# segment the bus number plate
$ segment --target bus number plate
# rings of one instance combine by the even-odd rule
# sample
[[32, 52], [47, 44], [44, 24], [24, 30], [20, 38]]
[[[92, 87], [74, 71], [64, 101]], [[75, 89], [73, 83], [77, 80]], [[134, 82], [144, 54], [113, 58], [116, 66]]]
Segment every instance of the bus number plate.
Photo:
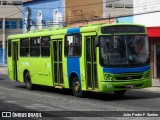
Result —
[[134, 88], [134, 85], [127, 85], [124, 87], [129, 88]]

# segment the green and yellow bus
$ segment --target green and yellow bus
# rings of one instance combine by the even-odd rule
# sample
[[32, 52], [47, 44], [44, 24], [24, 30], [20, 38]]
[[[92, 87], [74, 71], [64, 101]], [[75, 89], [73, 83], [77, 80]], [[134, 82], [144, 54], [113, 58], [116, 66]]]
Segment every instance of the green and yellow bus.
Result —
[[36, 85], [52, 86], [56, 88], [65, 88], [72, 89], [74, 95], [78, 97], [82, 97], [85, 91], [89, 91], [106, 92], [113, 91], [117, 95], [121, 95], [125, 94], [126, 90], [144, 88], [151, 87], [151, 83], [149, 49], [149, 44], [146, 30], [145, 26], [141, 25], [131, 24], [94, 24], [88, 25], [78, 28], [66, 28], [35, 31], [23, 34], [8, 36], [8, 58], [7, 56], [8, 63], [8, 74], [10, 79], [14, 81], [20, 82], [24, 82], [26, 84], [26, 88], [31, 90]]

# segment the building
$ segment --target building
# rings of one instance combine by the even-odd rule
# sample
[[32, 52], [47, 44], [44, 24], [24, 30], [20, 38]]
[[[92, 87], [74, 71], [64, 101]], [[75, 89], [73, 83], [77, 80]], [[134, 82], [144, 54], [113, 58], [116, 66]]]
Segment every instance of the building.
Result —
[[116, 18], [116, 23], [133, 23], [133, 0], [103, 0], [105, 1], [104, 3], [104, 7], [105, 5], [103, 12], [103, 17], [106, 18]]
[[133, 0], [103, 0], [104, 2], [104, 7], [105, 5], [103, 12], [103, 17], [105, 18], [109, 17], [113, 18], [111, 17], [115, 17], [120, 16], [118, 17], [124, 16], [128, 16], [129, 14], [129, 16], [133, 15]]
[[24, 22], [25, 20], [26, 26], [24, 29], [24, 32], [26, 32], [34, 30], [39, 30], [41, 29], [53, 27], [58, 28], [66, 26], [82, 26], [74, 23], [88, 23], [89, 21], [98, 20], [102, 18], [103, 18], [103, 0], [83, 0], [83, 2], [78, 0], [52, 0], [54, 1], [48, 0], [24, 0], [23, 3], [23, 10], [25, 14], [23, 17]]
[[150, 43], [150, 54], [151, 52], [150, 58], [151, 62], [152, 76], [154, 78], [159, 78], [160, 76], [160, 20], [160, 10], [159, 12], [160, 5], [160, 1], [158, 0], [134, 0], [134, 23], [137, 23], [146, 25], [148, 31], [148, 35]]
[[21, 8], [22, 3], [21, 0], [6, 0], [4, 1], [0, 0], [0, 64], [4, 64], [6, 61], [6, 43], [8, 35], [16, 34], [21, 33], [22, 33], [22, 11], [21, 13], [22, 6]]
[[[76, 0], [23, 0], [23, 10], [24, 14], [23, 19], [24, 20], [26, 25], [24, 28], [24, 32], [26, 32], [34, 30], [39, 30], [41, 29], [53, 27], [58, 28], [66, 26], [75, 27], [82, 26], [86, 24], [101, 22], [110, 23], [117, 22], [115, 21], [122, 22], [126, 22], [125, 19], [128, 22], [133, 22], [133, 17], [128, 17], [124, 18], [124, 16], [133, 15], [133, 0], [127, 0], [129, 1], [123, 0], [80, 0], [82, 1]], [[117, 17], [122, 17], [116, 20]]]
[[47, 28], [53, 27], [57, 28], [65, 26], [64, 24], [65, 18], [65, 9], [63, 0], [30, 0], [24, 0], [23, 3], [23, 13], [24, 11], [23, 19], [25, 23], [25, 27], [23, 29], [24, 32], [26, 32], [34, 30], [39, 30]]
[[99, 20], [103, 18], [103, 0], [80, 0], [82, 1], [75, 0], [71, 0], [69, 1], [65, 0], [65, 4], [66, 10], [65, 12], [66, 16], [65, 15], [66, 24], [69, 26], [81, 26], [83, 25], [91, 22], [94, 21], [98, 22]]
[[80, 1], [70, 0], [68, 3], [67, 0], [65, 4], [66, 6], [66, 19], [67, 25], [72, 26], [82, 26], [86, 24], [99, 23], [103, 22], [106, 23], [113, 23], [118, 22], [122, 23], [123, 22], [127, 22], [132, 23], [133, 21], [133, 0], [95, 0], [86, 0], [82, 2]]

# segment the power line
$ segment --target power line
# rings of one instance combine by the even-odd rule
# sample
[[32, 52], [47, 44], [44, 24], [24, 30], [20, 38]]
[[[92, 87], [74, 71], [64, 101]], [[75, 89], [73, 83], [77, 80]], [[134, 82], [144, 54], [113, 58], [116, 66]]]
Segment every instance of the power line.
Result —
[[6, 17], [4, 18], [8, 18], [17, 14], [21, 12], [20, 11], [18, 12], [17, 12]]
[[[61, 7], [49, 8], [42, 8], [45, 9], [51, 9], [64, 8], [71, 8], [76, 7], [87, 6], [100, 4], [104, 3], [106, 2], [97, 2], [99, 3], [86, 4], [73, 6], [65, 7]], [[43, 9], [41, 8], [31, 8], [34, 9]]]
[[[60, 8], [67, 8], [81, 6], [85, 6], [98, 4], [103, 3], [105, 2], [100, 2], [98, 3], [91, 4], [81, 5], [74, 6], [66, 7], [57, 7]], [[85, 14], [81, 15], [75, 15], [69, 16], [65, 16], [67, 19], [67, 17], [69, 18], [72, 17], [70, 18], [77, 16], [82, 16], [83, 17], [87, 15], [88, 14]], [[112, 12], [112, 13], [120, 10], [118, 9], [114, 10], [114, 12], [112, 9], [106, 12]], [[40, 8], [43, 9], [55, 9], [53, 8]], [[122, 11], [126, 12], [129, 11], [128, 10], [127, 8], [126, 11], [125, 10], [125, 9]], [[46, 16], [46, 17], [50, 18], [53, 19], [47, 15]], [[150, 4], [153, 5], [155, 4]], [[30, 8], [33, 9], [35, 8]], [[43, 15], [44, 17], [44, 12]], [[99, 11], [98, 13], [100, 13]], [[104, 14], [103, 12], [102, 14]], [[111, 1], [110, 0], [110, 2], [111, 2]]]
[[[105, 2], [100, 2], [98, 3], [91, 4], [79, 5], [75, 6], [63, 7], [55, 7], [58, 8], [70, 8], [74, 7], [83, 6], [94, 5], [103, 3]], [[67, 18], [68, 17], [73, 18], [71, 17], [80, 16], [84, 18], [82, 19], [87, 19], [85, 17], [88, 15], [89, 17], [89, 14], [83, 14], [84, 15], [79, 15], [65, 16]], [[118, 13], [116, 14], [114, 14], [115, 15], [109, 18], [113, 18], [122, 17], [125, 16], [125, 17], [128, 15], [121, 15], [123, 14], [119, 15]], [[149, 2], [146, 4], [148, 5], [147, 7], [151, 6], [150, 5], [155, 5], [160, 4], [160, 3], [154, 4], [156, 3], [152, 4], [148, 4], [149, 3], [153, 3], [154, 2]], [[115, 12], [116, 13], [116, 11], [119, 11], [121, 9], [117, 9], [113, 11], [112, 9], [106, 12]], [[54, 8], [30, 8], [33, 9], [56, 9]], [[46, 16], [43, 12], [43, 16], [45, 16], [51, 19], [53, 18], [51, 16], [50, 18], [47, 14]], [[75, 22], [83, 21], [85, 20], [77, 20], [79, 21], [75, 20], [70, 22], [74, 22], [77, 21]], [[124, 9], [123, 12], [123, 13], [128, 12], [128, 9]], [[140, 6], [136, 6], [136, 8], [144, 6], [143, 5], [142, 3]], [[103, 12], [98, 12], [100, 15], [101, 13], [104, 14]], [[137, 14], [141, 15], [139, 14], [145, 14], [143, 13], [137, 13]], [[132, 16], [135, 14], [131, 14], [128, 16]], [[150, 11], [150, 12], [147, 13], [154, 13]], [[97, 18], [100, 19], [105, 19], [103, 18]], [[89, 19], [91, 20], [86, 20], [89, 21], [94, 19]], [[36, 14], [35, 12], [34, 14]], [[115, 16], [116, 15], [118, 16]]]
[[[65, 7], [61, 7], [49, 8], [35, 8], [37, 7], [33, 8], [33, 7], [30, 9], [51, 9], [64, 8], [70, 8], [77, 7], [88, 6], [101, 4], [106, 3], [114, 2], [115, 1], [110, 1], [108, 2], [101, 2], [89, 4], [78, 5]], [[147, 5], [149, 3], [154, 3], [154, 4], [149, 4], [152, 5], [157, 5], [157, 3], [156, 4], [154, 2], [158, 2], [156, 0], [155, 1], [147, 2]], [[135, 7], [144, 7], [142, 6], [146, 5], [146, 3], [144, 3]], [[159, 2], [158, 4], [160, 4]]]
[[17, 6], [16, 7], [21, 13], [25, 15], [23, 11], [16, 5], [13, 6]]
[[[121, 17], [126, 17], [139, 15], [153, 13], [160, 12], [159, 10], [157, 11], [153, 11], [144, 13], [134, 14], [124, 15], [118, 16], [107, 18], [99, 18], [99, 20], [102, 20], [113, 19]], [[83, 20], [79, 20], [77, 21], [70, 21], [70, 23], [78, 23], [83, 21], [84, 22]], [[7, 17], [9, 17], [19, 13], [18, 11], [17, 13], [15, 13]], [[50, 25], [55, 25], [54, 22], [50, 22]], [[86, 22], [90, 22], [94, 20], [89, 20]], [[65, 22], [60, 22], [63, 23]], [[24, 23], [24, 25], [25, 25], [25, 24]], [[31, 24], [31, 26], [32, 26], [32, 25]], [[37, 25], [36, 24], [36, 26], [37, 26]]]
[[[160, 10], [156, 11], [147, 12], [143, 13], [133, 14], [124, 15], [111, 17], [109, 18], [110, 17], [106, 18], [101, 18], [98, 20], [104, 20], [115, 19], [121, 17], [127, 17], [140, 15], [152, 13], [155, 13], [160, 12]], [[79, 21], [74, 22], [76, 21], [70, 21], [70, 23], [78, 23], [82, 22], [82, 20], [77, 20]], [[90, 22], [94, 20], [89, 20], [86, 22]], [[85, 21], [83, 21], [83, 22], [84, 22]], [[53, 25], [54, 25], [54, 24], [53, 23]]]

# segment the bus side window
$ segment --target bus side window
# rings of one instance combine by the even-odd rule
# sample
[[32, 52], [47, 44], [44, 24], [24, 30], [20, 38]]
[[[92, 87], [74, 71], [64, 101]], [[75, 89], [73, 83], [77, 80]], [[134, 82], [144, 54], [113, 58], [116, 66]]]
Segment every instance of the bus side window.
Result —
[[50, 37], [42, 37], [41, 40], [41, 56], [44, 57], [49, 57], [50, 55]]
[[81, 54], [81, 36], [79, 35], [69, 35], [71, 36], [66, 36], [65, 43], [65, 55], [68, 56], [80, 56]]
[[36, 56], [36, 57], [40, 56], [40, 38], [30, 38], [30, 56]]
[[75, 38], [74, 43], [75, 41], [74, 46], [75, 44], [74, 51], [74, 55], [77, 56], [78, 54], [78, 57], [81, 53], [81, 37], [79, 36], [75, 36]]
[[29, 39], [21, 39], [20, 42], [20, 56], [25, 57], [29, 56]]

